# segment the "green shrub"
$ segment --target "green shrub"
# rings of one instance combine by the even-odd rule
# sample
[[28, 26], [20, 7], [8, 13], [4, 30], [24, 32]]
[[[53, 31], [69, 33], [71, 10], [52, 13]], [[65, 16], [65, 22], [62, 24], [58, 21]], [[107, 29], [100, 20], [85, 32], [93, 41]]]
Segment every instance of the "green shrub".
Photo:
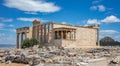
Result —
[[32, 46], [36, 45], [40, 45], [40, 44], [36, 39], [32, 38], [30, 39], [26, 38], [25, 41], [24, 39], [21, 45], [22, 48], [34, 47]]
[[24, 39], [21, 45], [22, 48], [25, 48], [30, 47], [30, 41], [27, 37], [25, 40]]
[[30, 41], [30, 46], [38, 45], [40, 43], [35, 39], [34, 38], [30, 39], [29, 43]]

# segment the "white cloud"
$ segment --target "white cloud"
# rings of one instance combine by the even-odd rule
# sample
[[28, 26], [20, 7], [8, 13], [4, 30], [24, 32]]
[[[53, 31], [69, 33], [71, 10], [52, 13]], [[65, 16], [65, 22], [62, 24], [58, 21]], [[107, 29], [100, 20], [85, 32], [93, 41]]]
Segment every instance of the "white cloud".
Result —
[[35, 17], [29, 18], [24, 17], [20, 17], [16, 19], [22, 21], [31, 22], [35, 20], [35, 19], [40, 21], [45, 22], [49, 20], [44, 20], [40, 18], [33, 18]]
[[12, 29], [10, 28], [8, 29], [4, 28], [0, 28], [0, 31], [12, 32], [15, 33], [16, 31], [16, 29]]
[[115, 34], [120, 32], [113, 30], [112, 30], [101, 30], [100, 32], [103, 34]]
[[42, 0], [5, 0], [4, 6], [11, 8], [15, 8], [19, 10], [25, 11], [26, 12], [30, 12], [28, 13], [33, 12], [31, 13], [35, 12], [33, 13], [38, 12], [55, 12], [60, 10], [61, 8], [55, 5], [54, 3], [50, 2], [46, 2]]
[[38, 13], [36, 12], [25, 12], [25, 14], [32, 14], [36, 15]]
[[7, 36], [3, 33], [0, 33], [0, 37], [2, 37]]
[[0, 28], [3, 28], [5, 25], [1, 23], [0, 24]]
[[96, 19], [88, 19], [87, 21], [87, 25], [93, 25], [100, 24], [100, 22]]
[[14, 19], [8, 18], [6, 18], [0, 17], [0, 22], [12, 22], [13, 20]]
[[11, 24], [7, 26], [11, 27], [15, 27], [14, 26], [13, 24]]
[[102, 12], [106, 10], [106, 7], [102, 5], [98, 5], [99, 12], [100, 11]]
[[0, 33], [0, 44], [15, 44], [16, 42], [15, 36], [13, 36], [8, 34]]
[[114, 40], [119, 41], [120, 41], [119, 37], [120, 39], [120, 32], [119, 32], [115, 30], [100, 30], [100, 38], [104, 38], [106, 36], [112, 37]]
[[17, 20], [26, 21], [31, 22], [36, 19], [39, 20], [38, 18], [29, 18], [19, 17], [21, 18], [17, 18]]
[[93, 4], [97, 4], [103, 0], [95, 0], [91, 3]]
[[9, 31], [15, 33], [16, 31], [16, 29], [7, 29], [7, 31]]
[[114, 37], [117, 39], [120, 39], [120, 35], [118, 35]]
[[106, 7], [103, 5], [99, 5], [95, 6], [91, 6], [90, 9], [93, 10], [97, 10], [101, 12], [102, 12], [106, 11]]
[[90, 9], [93, 10], [97, 10], [97, 6], [91, 6]]
[[64, 22], [63, 20], [62, 24], [66, 24], [65, 20]]
[[113, 22], [120, 22], [120, 19], [113, 15], [109, 16], [108, 16], [104, 19], [100, 21], [102, 22], [110, 23]]
[[85, 25], [85, 26], [92, 25], [100, 24], [105, 23], [111, 23], [120, 22], [120, 19], [113, 15], [109, 16], [108, 16], [105, 18], [100, 20], [96, 19], [88, 19], [86, 24]]

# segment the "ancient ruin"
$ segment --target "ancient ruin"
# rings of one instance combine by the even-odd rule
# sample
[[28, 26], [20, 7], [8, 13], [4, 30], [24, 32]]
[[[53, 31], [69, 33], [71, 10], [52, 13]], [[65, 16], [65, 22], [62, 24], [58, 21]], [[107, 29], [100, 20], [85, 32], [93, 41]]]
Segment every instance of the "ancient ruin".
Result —
[[60, 24], [53, 22], [45, 22], [43, 23], [37, 20], [34, 20], [33, 23], [33, 27], [27, 27], [17, 28], [16, 31], [17, 38], [16, 36], [17, 42], [16, 40], [17, 44], [16, 42], [17, 49], [18, 48], [22, 47], [20, 46], [22, 41], [26, 38], [34, 38], [38, 40], [40, 42], [45, 44], [43, 45], [50, 46], [54, 46], [68, 48], [95, 48], [100, 47], [99, 38], [100, 28], [99, 30], [99, 25], [91, 26], [75, 26], [67, 24]]

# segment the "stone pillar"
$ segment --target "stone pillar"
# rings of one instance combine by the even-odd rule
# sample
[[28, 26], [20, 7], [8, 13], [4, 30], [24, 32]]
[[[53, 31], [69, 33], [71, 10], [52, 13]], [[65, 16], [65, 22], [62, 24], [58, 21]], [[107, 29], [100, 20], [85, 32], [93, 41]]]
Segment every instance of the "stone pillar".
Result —
[[32, 32], [32, 37], [35, 38], [35, 26], [33, 26], [33, 31], [32, 29], [33, 34]]
[[36, 35], [38, 42], [39, 40], [39, 24], [37, 27], [37, 35]]
[[67, 31], [65, 29], [65, 39], [67, 39]]
[[21, 48], [21, 45], [23, 41], [23, 33], [21, 33], [21, 43], [19, 48]]
[[76, 40], [76, 31], [74, 29], [74, 40]]
[[50, 24], [48, 24], [48, 43], [49, 43], [50, 31]]
[[56, 35], [57, 40], [59, 37], [59, 33], [60, 32], [56, 31], [57, 37]]
[[97, 45], [100, 46], [100, 29], [98, 27], [97, 32]]
[[52, 25], [51, 29], [55, 28], [54, 27], [53, 23], [54, 24], [52, 21]]
[[19, 46], [19, 33], [17, 33], [16, 38], [17, 39], [16, 42], [16, 47], [18, 50]]
[[61, 31], [61, 39], [63, 39], [63, 31]]
[[44, 26], [44, 42], [46, 42], [46, 23]]
[[27, 37], [27, 32], [23, 33], [25, 34], [25, 40]]
[[70, 41], [72, 39], [71, 32], [70, 30], [70, 36], [69, 34], [70, 37]]
[[43, 25], [41, 25], [41, 42], [43, 42]]

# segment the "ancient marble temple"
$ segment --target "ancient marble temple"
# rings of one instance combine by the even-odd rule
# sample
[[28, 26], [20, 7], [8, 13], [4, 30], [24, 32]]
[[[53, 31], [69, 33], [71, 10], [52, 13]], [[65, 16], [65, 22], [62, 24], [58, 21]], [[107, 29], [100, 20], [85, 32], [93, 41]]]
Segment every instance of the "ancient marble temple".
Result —
[[31, 27], [25, 27], [17, 28], [16, 31], [16, 42], [17, 42], [16, 44], [17, 48], [21, 48], [21, 44], [24, 39], [27, 38], [34, 38], [38, 40], [38, 41], [42, 43], [46, 46], [54, 46], [68, 48], [93, 48], [100, 47], [99, 38], [99, 34], [100, 30], [99, 29], [99, 25], [91, 26], [75, 26], [67, 24], [60, 24], [53, 22], [46, 22], [42, 23], [41, 21], [35, 20], [31, 23], [33, 23], [33, 26]]

